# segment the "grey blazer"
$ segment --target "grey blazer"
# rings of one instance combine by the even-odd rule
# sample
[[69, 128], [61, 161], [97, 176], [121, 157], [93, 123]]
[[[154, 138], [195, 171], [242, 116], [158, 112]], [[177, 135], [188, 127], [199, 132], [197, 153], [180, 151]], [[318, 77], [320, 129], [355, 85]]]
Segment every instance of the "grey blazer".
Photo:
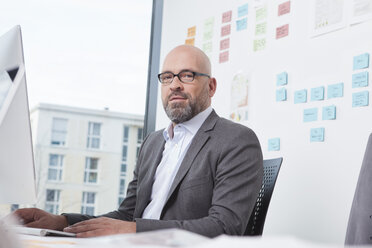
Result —
[[[262, 183], [263, 171], [263, 159], [259, 142], [254, 132], [245, 126], [221, 118], [213, 111], [208, 117], [195, 136], [170, 188], [166, 203], [162, 211], [160, 220], [142, 219], [142, 214], [150, 200], [155, 171], [161, 160], [165, 142], [162, 134], [163, 130], [152, 133], [145, 139], [142, 145], [133, 178], [128, 187], [127, 195], [117, 211], [110, 212], [102, 216], [131, 221], [136, 220], [137, 232], [168, 228], [180, 228], [211, 237], [217, 236], [221, 234], [243, 235]], [[70, 224], [95, 217], [79, 214], [64, 214]]]
[[372, 245], [372, 196], [371, 192], [372, 182], [372, 134], [370, 134], [368, 142], [364, 156], [356, 188], [349, 218], [347, 230], [346, 234], [345, 245], [350, 245], [354, 246], [359, 245]]

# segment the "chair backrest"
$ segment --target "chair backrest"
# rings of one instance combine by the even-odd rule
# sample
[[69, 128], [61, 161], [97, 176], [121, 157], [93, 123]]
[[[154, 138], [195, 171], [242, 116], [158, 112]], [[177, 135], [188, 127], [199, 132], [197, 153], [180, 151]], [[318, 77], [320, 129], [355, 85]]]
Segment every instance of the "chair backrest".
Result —
[[244, 235], [255, 236], [262, 235], [266, 216], [269, 205], [278, 174], [283, 160], [283, 158], [279, 157], [281, 158], [269, 159], [263, 161], [264, 172], [262, 186], [258, 195], [254, 208], [252, 212]]
[[349, 217], [349, 220], [346, 234], [345, 245], [372, 245], [372, 134], [370, 134], [363, 161], [359, 176], [355, 193]]

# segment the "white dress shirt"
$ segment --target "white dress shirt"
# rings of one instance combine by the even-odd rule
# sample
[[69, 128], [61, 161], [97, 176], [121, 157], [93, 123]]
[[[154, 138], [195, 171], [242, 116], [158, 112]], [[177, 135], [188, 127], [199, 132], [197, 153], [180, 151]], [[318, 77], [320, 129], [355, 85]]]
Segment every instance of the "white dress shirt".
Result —
[[141, 218], [150, 219], [159, 219], [171, 186], [181, 164], [190, 145], [193, 138], [201, 126], [210, 114], [213, 108], [209, 107], [188, 121], [176, 125], [172, 129], [172, 123], [164, 130], [163, 135], [166, 142], [165, 145], [161, 161], [156, 170], [153, 186], [152, 185], [151, 201], [145, 209]]

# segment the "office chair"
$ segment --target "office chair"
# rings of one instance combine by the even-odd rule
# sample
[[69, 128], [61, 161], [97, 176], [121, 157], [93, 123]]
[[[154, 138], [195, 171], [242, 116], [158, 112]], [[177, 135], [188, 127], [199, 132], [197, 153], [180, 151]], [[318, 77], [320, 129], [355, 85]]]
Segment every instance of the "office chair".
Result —
[[271, 159], [263, 161], [264, 172], [262, 186], [258, 195], [254, 208], [252, 212], [246, 229], [244, 235], [247, 236], [257, 236], [262, 235], [266, 216], [269, 205], [278, 174], [282, 163], [283, 158], [281, 157], [279, 158]]
[[350, 213], [349, 218], [347, 230], [346, 234], [345, 245], [372, 245], [372, 134], [370, 134], [368, 142], [364, 156], [358, 180]]

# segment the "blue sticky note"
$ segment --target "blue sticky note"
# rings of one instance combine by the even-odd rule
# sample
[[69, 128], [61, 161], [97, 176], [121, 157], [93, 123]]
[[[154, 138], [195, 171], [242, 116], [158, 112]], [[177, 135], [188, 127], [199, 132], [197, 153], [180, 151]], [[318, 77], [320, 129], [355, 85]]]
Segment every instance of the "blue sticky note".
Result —
[[288, 76], [287, 72], [283, 72], [279, 74], [277, 74], [277, 86], [280, 86], [287, 85], [288, 81]]
[[343, 97], [343, 93], [344, 85], [343, 83], [337, 83], [339, 84], [328, 85], [327, 96], [328, 99], [340, 97]]
[[355, 70], [360, 69], [364, 69], [369, 67], [369, 54], [367, 53], [362, 54], [357, 56], [354, 56], [353, 61], [353, 69]]
[[323, 142], [324, 140], [324, 128], [312, 128], [310, 131], [310, 142]]
[[311, 91], [311, 101], [315, 101], [324, 100], [324, 87], [318, 87], [316, 88], [312, 88]]
[[236, 25], [237, 31], [241, 31], [242, 30], [247, 29], [247, 18], [244, 18], [236, 21]]
[[336, 118], [336, 106], [334, 105], [330, 105], [332, 106], [327, 106], [323, 107], [322, 114], [322, 119], [325, 120], [335, 120]]
[[367, 91], [363, 91], [361, 92], [353, 93], [352, 96], [352, 107], [356, 107], [367, 106], [369, 105], [369, 92]]
[[356, 88], [369, 86], [368, 85], [369, 74], [368, 71], [364, 71], [362, 72], [353, 74], [352, 77], [352, 88]]
[[318, 108], [312, 108], [310, 109], [305, 109], [303, 113], [303, 122], [306, 122], [317, 121]]
[[287, 99], [287, 92], [285, 88], [281, 88], [281, 89], [276, 90], [276, 101], [286, 101]]
[[280, 138], [271, 138], [273, 139], [269, 139], [268, 142], [268, 151], [279, 151], [280, 149]]
[[239, 7], [238, 8], [238, 18], [240, 18], [240, 17], [248, 15], [248, 3], [243, 5]]
[[305, 89], [301, 90], [295, 91], [294, 96], [294, 102], [295, 104], [300, 103], [306, 103], [307, 101], [307, 91], [308, 90]]

